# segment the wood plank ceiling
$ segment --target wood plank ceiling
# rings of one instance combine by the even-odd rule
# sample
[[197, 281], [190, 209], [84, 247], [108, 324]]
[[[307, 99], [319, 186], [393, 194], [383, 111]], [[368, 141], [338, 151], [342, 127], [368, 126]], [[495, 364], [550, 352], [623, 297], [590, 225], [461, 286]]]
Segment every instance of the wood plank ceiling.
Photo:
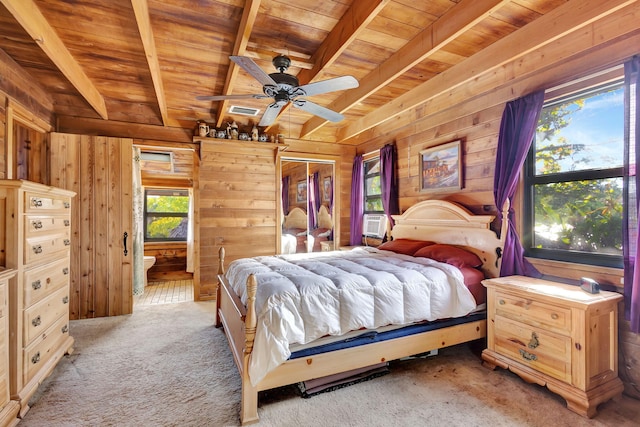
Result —
[[242, 126], [260, 119], [228, 114], [231, 104], [264, 110], [271, 100], [198, 101], [197, 96], [206, 95], [263, 93], [260, 83], [228, 59], [230, 55], [250, 56], [267, 74], [276, 71], [270, 61], [276, 54], [286, 54], [293, 60], [288, 72], [297, 76], [301, 84], [352, 74], [359, 82], [359, 88], [313, 96], [308, 99], [345, 115], [345, 120], [334, 124], [296, 108], [284, 108], [273, 129], [294, 138], [358, 144], [363, 132], [377, 128], [393, 128], [396, 116], [424, 107], [436, 97], [446, 95], [497, 70], [501, 66], [621, 8], [634, 1], [558, 0], [294, 0], [0, 0], [0, 48], [52, 96], [56, 117], [68, 120], [93, 120], [125, 125], [151, 125], [192, 130], [199, 119], [219, 128], [234, 119]]

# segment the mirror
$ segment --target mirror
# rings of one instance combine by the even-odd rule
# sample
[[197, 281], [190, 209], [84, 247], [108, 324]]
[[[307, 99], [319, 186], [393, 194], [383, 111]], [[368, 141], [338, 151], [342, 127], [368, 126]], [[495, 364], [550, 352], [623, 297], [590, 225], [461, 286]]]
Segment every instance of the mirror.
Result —
[[335, 211], [334, 200], [335, 174], [333, 161], [298, 159], [282, 159], [281, 164], [282, 200], [282, 217], [280, 233], [281, 237], [280, 253], [297, 253], [314, 252], [334, 250], [335, 246], [334, 237], [335, 228], [333, 220]]

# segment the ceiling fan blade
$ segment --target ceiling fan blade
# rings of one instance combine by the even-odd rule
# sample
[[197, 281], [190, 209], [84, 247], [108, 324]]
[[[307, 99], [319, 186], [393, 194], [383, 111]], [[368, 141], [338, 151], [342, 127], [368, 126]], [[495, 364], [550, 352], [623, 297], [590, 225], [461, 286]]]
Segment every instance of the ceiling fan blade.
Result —
[[333, 122], [339, 122], [345, 117], [341, 114], [312, 102], [306, 100], [296, 99], [293, 103], [294, 106], [312, 114], [320, 117], [326, 120]]
[[274, 102], [267, 107], [258, 125], [259, 126], [269, 126], [274, 122], [284, 105], [280, 105]]
[[358, 81], [352, 76], [343, 76], [338, 78], [329, 79], [304, 85], [298, 88], [304, 91], [306, 96], [310, 96], [329, 92], [354, 88], [358, 87], [359, 85]]
[[263, 86], [270, 85], [277, 86], [277, 83], [264, 71], [254, 62], [251, 58], [243, 56], [230, 56], [230, 59], [239, 66], [261, 83]]
[[267, 98], [267, 96], [262, 94], [240, 94], [236, 95], [228, 95], [206, 96], [197, 96], [195, 99], [203, 101], [217, 101], [235, 99], [252, 99], [250, 98], [258, 99]]

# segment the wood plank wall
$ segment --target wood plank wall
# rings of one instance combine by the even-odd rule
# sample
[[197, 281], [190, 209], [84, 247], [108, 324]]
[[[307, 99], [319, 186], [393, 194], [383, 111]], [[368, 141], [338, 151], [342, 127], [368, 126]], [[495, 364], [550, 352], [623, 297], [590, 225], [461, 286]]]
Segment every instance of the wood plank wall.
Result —
[[200, 186], [199, 196], [200, 230], [200, 269], [196, 273], [200, 286], [200, 299], [214, 298], [217, 284], [218, 252], [221, 247], [225, 248], [227, 262], [249, 255], [253, 256], [274, 254], [276, 246], [276, 165], [277, 147], [266, 142], [263, 147], [257, 144], [244, 144], [236, 142], [211, 140], [201, 142], [201, 161], [199, 174]]

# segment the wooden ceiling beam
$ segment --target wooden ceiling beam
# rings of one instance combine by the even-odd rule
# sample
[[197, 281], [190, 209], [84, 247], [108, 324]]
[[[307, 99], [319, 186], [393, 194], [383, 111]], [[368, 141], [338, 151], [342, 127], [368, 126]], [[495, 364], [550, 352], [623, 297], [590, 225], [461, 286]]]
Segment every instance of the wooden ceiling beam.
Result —
[[96, 112], [104, 119], [108, 119], [106, 104], [103, 97], [58, 36], [55, 30], [47, 21], [33, 0], [0, 0], [5, 7], [48, 57]]
[[[313, 55], [311, 56], [310, 61], [313, 65], [310, 69], [302, 69], [297, 76], [300, 85], [308, 84], [323, 70], [332, 64], [367, 26], [383, 9], [391, 0], [355, 0], [331, 31]], [[292, 108], [289, 102], [280, 112], [275, 122], [284, 115], [288, 108]]]
[[338, 130], [337, 141], [343, 141], [390, 120], [400, 114], [410, 110], [436, 97], [490, 73], [494, 73], [501, 66], [522, 57], [539, 48], [549, 44], [570, 33], [578, 30], [639, 0], [571, 0], [566, 3], [477, 53], [462, 63], [456, 65], [393, 100], [371, 113], [356, 120], [352, 123]]
[[[386, 61], [376, 68], [363, 78], [359, 87], [344, 93], [331, 104], [328, 108], [342, 113], [369, 96], [436, 52], [444, 46], [477, 24], [511, 0], [463, 0], [427, 28], [422, 31], [395, 53]], [[319, 117], [313, 117], [303, 125], [300, 138], [305, 137], [326, 124], [327, 121]]]
[[[255, 23], [256, 17], [262, 0], [246, 0], [245, 5], [233, 49], [232, 55], [236, 55], [240, 56], [245, 53], [249, 39]], [[225, 83], [222, 94], [225, 95], [231, 94], [240, 68], [232, 61], [229, 61], [230, 64], [227, 73]], [[216, 127], [217, 128], [221, 127], [229, 102], [228, 100], [221, 100], [218, 105]]]
[[318, 48], [311, 58], [313, 65], [312, 69], [305, 69], [301, 70], [297, 77], [301, 85], [309, 83], [324, 69], [330, 67], [333, 63], [389, 2], [391, 0], [355, 0], [351, 6], [341, 18]]
[[153, 83], [157, 101], [162, 121], [165, 126], [169, 125], [169, 121], [167, 103], [161, 75], [153, 32], [151, 25], [147, 0], [131, 0], [132, 5], [138, 28], [145, 53], [146, 58]]

